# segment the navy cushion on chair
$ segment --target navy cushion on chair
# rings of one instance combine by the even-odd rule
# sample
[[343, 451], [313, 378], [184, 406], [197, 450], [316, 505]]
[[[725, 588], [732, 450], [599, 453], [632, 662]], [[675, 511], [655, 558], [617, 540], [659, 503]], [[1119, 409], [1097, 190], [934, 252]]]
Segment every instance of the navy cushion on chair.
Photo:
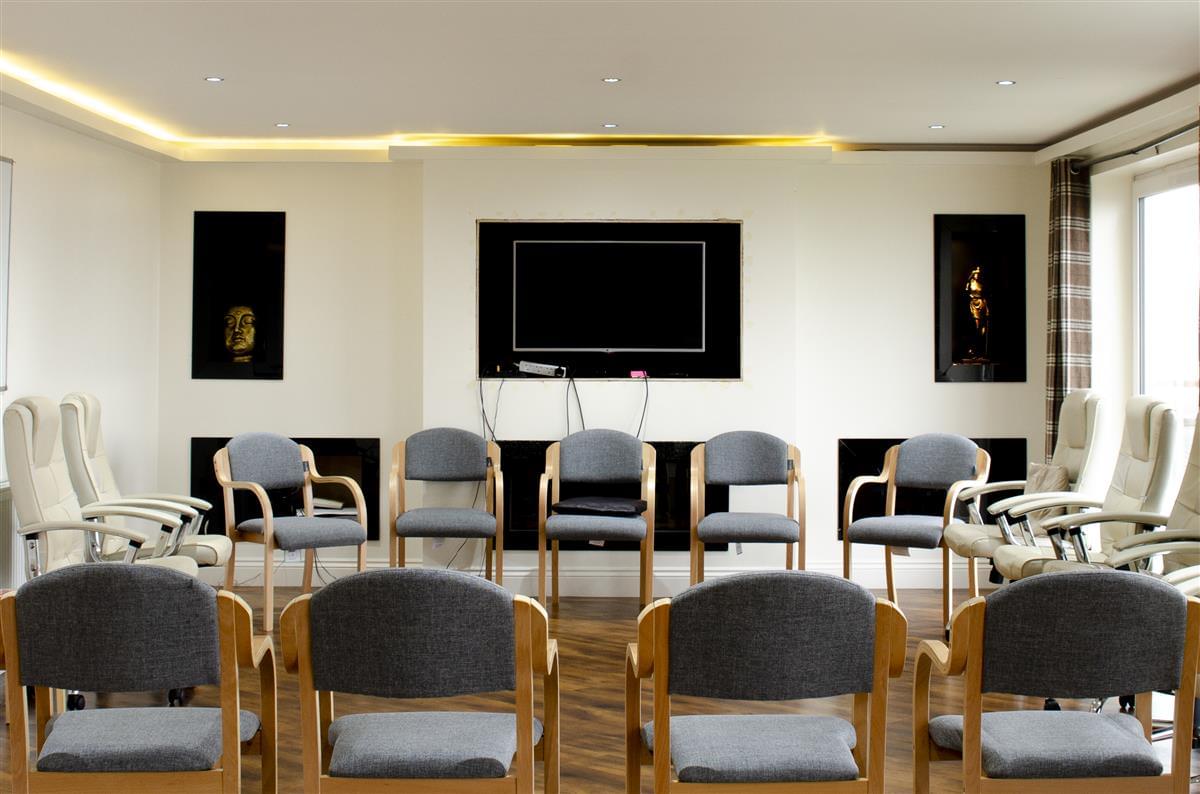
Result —
[[737, 542], [797, 542], [799, 538], [799, 526], [797, 522], [779, 514], [761, 513], [720, 512], [707, 515], [698, 524], [697, 531], [699, 539], [706, 543]]
[[[1162, 773], [1162, 764], [1135, 717], [1124, 714], [1098, 714], [1076, 711], [1038, 711], [989, 712], [982, 715], [982, 767], [987, 776], [995, 778], [1075, 778], [1141, 776], [1156, 776]], [[963, 718], [959, 715], [946, 715], [931, 719], [929, 726], [930, 737], [938, 746], [962, 752]]]
[[[37, 770], [45, 772], [136, 772], [197, 771], [211, 769], [219, 762], [222, 755], [221, 710], [216, 708], [153, 708], [109, 708], [67, 712], [57, 716], [48, 723], [48, 735], [37, 761]], [[242, 743], [251, 740], [260, 728], [259, 718], [251, 712], [241, 710], [239, 730]]]
[[466, 538], [471, 537], [492, 537], [496, 534], [497, 524], [495, 517], [486, 511], [472, 508], [433, 507], [408, 510], [396, 519], [396, 533], [401, 536]]
[[641, 541], [646, 535], [647, 528], [645, 520], [640, 516], [553, 515], [548, 518], [546, 524], [546, 537], [553, 540], [626, 540]]
[[[517, 747], [516, 718], [514, 714], [446, 712], [356, 713], [336, 720], [329, 727], [329, 740], [333, 747], [330, 764], [330, 775], [336, 777], [391, 778], [502, 778], [507, 774]], [[541, 738], [543, 725], [535, 718], [533, 728], [535, 745]]]
[[[367, 540], [366, 529], [352, 519], [293, 516], [273, 517], [273, 537], [279, 548], [290, 551], [301, 549], [359, 545]], [[262, 517], [239, 522], [237, 529], [242, 532], [260, 534], [264, 531]]]
[[[829, 716], [781, 715], [718, 715], [671, 717], [671, 757], [681, 783], [750, 783], [855, 780], [860, 773], [851, 751], [857, 742], [853, 725], [843, 719]], [[643, 740], [653, 753], [654, 726], [652, 722], [643, 726]]]
[[562, 500], [552, 505], [552, 512], [564, 515], [638, 516], [646, 511], [648, 504], [645, 500], [622, 497], [604, 496], [584, 496]]
[[943, 525], [941, 516], [908, 515], [895, 515], [864, 518], [854, 521], [847, 530], [850, 542], [903, 547], [928, 548], [937, 548], [942, 538]]

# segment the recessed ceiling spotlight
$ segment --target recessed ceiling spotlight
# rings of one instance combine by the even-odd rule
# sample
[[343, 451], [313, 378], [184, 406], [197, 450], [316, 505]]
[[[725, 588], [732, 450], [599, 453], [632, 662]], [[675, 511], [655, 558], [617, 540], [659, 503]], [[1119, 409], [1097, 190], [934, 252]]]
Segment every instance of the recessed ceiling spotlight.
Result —
[[621, 77], [605, 77], [601, 79], [605, 83], [611, 83], [609, 84], [617, 83], [621, 81]]
[[279, 122], [274, 125], [278, 128], [286, 128], [290, 126], [289, 123], [283, 122]]
[[944, 129], [945, 125], [943, 124], [938, 123], [934, 124], [930, 124], [928, 128], [936, 130]]
[[219, 76], [206, 76], [204, 81], [211, 83], [220, 83], [224, 81], [224, 78]]
[[1016, 84], [1014, 80], [1000, 80], [996, 81], [996, 85], [1001, 86], [1012, 86]]
[[605, 128], [616, 128], [619, 126], [617, 123], [613, 123], [609, 122], [611, 123], [604, 123], [603, 126]]

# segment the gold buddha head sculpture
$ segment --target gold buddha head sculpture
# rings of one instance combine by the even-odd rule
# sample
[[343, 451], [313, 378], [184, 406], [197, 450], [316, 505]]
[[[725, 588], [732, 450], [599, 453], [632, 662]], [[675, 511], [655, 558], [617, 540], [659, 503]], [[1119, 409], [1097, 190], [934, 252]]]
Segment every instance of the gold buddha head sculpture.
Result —
[[251, 362], [255, 346], [256, 316], [252, 307], [241, 305], [234, 305], [227, 310], [224, 317], [224, 344], [234, 363], [244, 363]]

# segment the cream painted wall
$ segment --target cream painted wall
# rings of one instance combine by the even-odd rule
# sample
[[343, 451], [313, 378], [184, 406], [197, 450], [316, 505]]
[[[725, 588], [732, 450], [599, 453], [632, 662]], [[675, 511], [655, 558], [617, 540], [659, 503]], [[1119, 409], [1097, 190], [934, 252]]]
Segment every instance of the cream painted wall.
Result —
[[[1092, 176], [1092, 238], [1093, 346], [1092, 376], [1093, 387], [1117, 406], [1121, 406], [1129, 395], [1138, 392], [1134, 369], [1134, 242], [1136, 203], [1132, 196], [1132, 169], [1123, 169]], [[1122, 411], [1112, 411], [1110, 433], [1119, 439]]]
[[[904, 436], [935, 429], [982, 436], [1026, 436], [1032, 456], [1040, 455], [1044, 384], [1045, 266], [1048, 172], [1011, 155], [845, 154], [828, 163], [718, 158], [624, 159], [597, 153], [594, 158], [506, 158], [427, 161], [424, 173], [423, 423], [480, 428], [475, 366], [475, 219], [740, 218], [744, 224], [744, 379], [739, 382], [652, 382], [647, 435], [651, 439], [701, 439], [731, 428], [763, 429], [797, 442], [808, 484], [809, 568], [840, 572], [840, 547], [836, 540], [836, 440], [844, 436]], [[940, 213], [1023, 213], [1027, 216], [1028, 382], [1023, 384], [935, 384], [933, 380], [933, 214]], [[499, 438], [558, 438], [566, 431], [562, 381], [509, 381], [500, 400]], [[591, 551], [563, 554], [564, 593], [635, 594], [636, 554]], [[643, 399], [641, 383], [585, 381], [579, 386], [589, 425], [635, 430]], [[781, 549], [746, 546], [744, 555], [712, 554], [708, 566], [713, 571], [782, 564]], [[686, 584], [686, 553], [656, 555], [657, 593], [676, 591]], [[927, 587], [939, 581], [933, 555], [901, 560], [900, 584]], [[506, 557], [507, 584], [533, 592], [534, 554], [513, 552]], [[881, 556], [865, 549], [857, 554], [856, 578], [875, 586], [882, 582]], [[769, 508], [773, 495], [743, 491], [735, 494], [734, 509]], [[489, 409], [497, 386], [487, 385]]]
[[34, 118], [9, 107], [0, 106], [0, 154], [14, 159], [9, 336], [9, 388], [4, 401], [34, 393], [57, 400], [72, 390], [95, 392], [104, 405], [103, 422], [110, 458], [119, 481], [131, 491], [151, 489], [157, 472], [159, 307], [158, 294], [160, 162]]
[[[163, 167], [161, 316], [159, 474], [163, 488], [186, 488], [189, 481], [189, 439], [194, 436], [230, 435], [257, 429], [298, 436], [380, 437], [384, 477], [394, 441], [420, 428], [421, 368], [420, 164], [194, 164], [172, 163]], [[284, 379], [280, 381], [191, 380], [190, 371], [193, 212], [197, 210], [281, 210], [286, 212], [285, 319]], [[354, 551], [338, 549], [320, 555], [340, 571]], [[239, 549], [239, 564], [262, 558], [259, 548], [243, 544]], [[381, 490], [381, 514], [386, 522], [386, 488]], [[371, 556], [387, 560], [381, 544]], [[292, 565], [284, 572], [285, 581], [296, 572]], [[243, 578], [259, 568], [238, 572]]]

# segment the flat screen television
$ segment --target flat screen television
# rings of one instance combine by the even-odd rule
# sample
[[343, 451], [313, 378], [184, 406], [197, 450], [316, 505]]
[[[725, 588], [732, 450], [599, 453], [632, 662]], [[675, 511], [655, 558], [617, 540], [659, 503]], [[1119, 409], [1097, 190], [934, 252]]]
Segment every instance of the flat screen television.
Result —
[[741, 286], [741, 224], [736, 221], [656, 222], [646, 221], [580, 222], [479, 221], [478, 226], [478, 326], [479, 377], [514, 377], [521, 360], [553, 365], [569, 376], [587, 378], [629, 378], [633, 372], [646, 372], [649, 377], [731, 379], [740, 378]]

